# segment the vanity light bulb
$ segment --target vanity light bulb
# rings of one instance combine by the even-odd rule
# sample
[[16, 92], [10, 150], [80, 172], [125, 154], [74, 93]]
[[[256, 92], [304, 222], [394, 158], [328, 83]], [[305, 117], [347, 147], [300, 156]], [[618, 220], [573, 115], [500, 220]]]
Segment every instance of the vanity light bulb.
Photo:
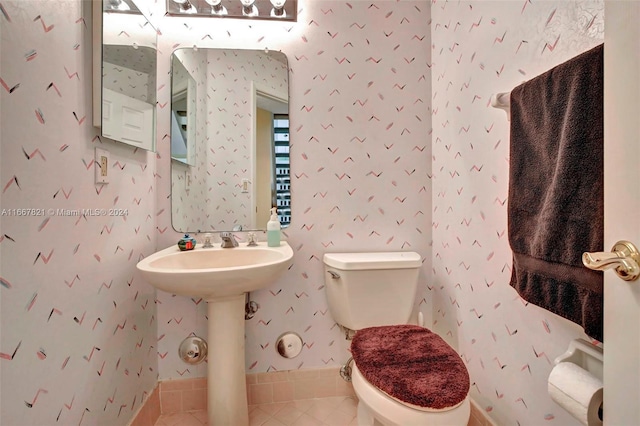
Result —
[[255, 5], [255, 0], [240, 0], [240, 1], [242, 5], [243, 6], [242, 11], [243, 16], [252, 17], [254, 17], [259, 16], [259, 12], [257, 7]]
[[270, 14], [271, 17], [284, 18], [287, 16], [285, 11], [284, 8], [286, 1], [287, 0], [271, 0], [271, 3], [273, 7]]
[[228, 12], [225, 6], [222, 5], [222, 0], [205, 0], [211, 7], [211, 14], [213, 15], [217, 15], [221, 16], [224, 15], [228, 15]]
[[180, 12], [186, 14], [195, 14], [197, 13], [197, 9], [191, 4], [189, 0], [173, 0], [173, 2], [177, 4], [180, 8]]

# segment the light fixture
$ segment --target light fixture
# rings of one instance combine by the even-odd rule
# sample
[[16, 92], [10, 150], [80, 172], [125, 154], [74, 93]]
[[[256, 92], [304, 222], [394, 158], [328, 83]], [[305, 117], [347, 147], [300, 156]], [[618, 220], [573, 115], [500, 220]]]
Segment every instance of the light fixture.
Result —
[[[297, 21], [297, 6], [298, 0], [165, 0], [167, 8], [167, 15], [172, 16], [182, 16], [186, 15], [202, 17], [235, 18], [248, 19]], [[106, 0], [109, 1], [118, 1], [116, 0]]]

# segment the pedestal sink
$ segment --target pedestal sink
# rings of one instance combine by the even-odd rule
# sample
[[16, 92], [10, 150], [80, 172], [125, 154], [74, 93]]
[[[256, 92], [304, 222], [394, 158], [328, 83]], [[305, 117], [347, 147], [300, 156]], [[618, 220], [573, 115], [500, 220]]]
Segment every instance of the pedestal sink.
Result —
[[203, 298], [208, 304], [208, 425], [213, 426], [225, 425], [236, 426], [248, 425], [248, 409], [246, 393], [244, 338], [245, 293], [266, 287], [288, 267], [293, 255], [291, 247], [284, 241], [279, 247], [268, 247], [264, 242], [252, 247], [246, 246], [231, 248], [199, 248], [189, 251], [180, 251], [176, 245], [157, 252], [140, 261], [137, 266], [145, 280], [158, 289], [177, 295]]

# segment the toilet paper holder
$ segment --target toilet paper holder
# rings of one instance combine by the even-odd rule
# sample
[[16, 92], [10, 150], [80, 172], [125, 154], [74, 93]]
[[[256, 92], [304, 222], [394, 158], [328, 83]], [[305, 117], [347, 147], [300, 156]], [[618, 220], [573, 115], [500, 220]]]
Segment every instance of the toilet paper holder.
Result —
[[603, 426], [603, 349], [583, 339], [576, 339], [571, 341], [566, 352], [555, 359], [555, 364], [549, 376], [548, 383], [548, 391], [551, 399], [583, 425], [592, 426]]
[[603, 349], [583, 339], [573, 339], [570, 343], [566, 352], [556, 358], [554, 362], [556, 365], [562, 362], [571, 362], [586, 370], [599, 379], [603, 381]]

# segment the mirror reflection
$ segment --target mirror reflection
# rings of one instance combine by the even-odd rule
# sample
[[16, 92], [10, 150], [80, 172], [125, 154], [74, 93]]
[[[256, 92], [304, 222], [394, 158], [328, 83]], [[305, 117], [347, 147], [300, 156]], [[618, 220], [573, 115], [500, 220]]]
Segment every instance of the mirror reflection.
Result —
[[[193, 101], [184, 112], [188, 118], [194, 109], [193, 122], [186, 121], [186, 152], [192, 147], [193, 163], [173, 160], [171, 164], [172, 174], [172, 225], [178, 232], [196, 232], [265, 229], [271, 207], [276, 205], [283, 228], [288, 226], [291, 217], [290, 208], [288, 86], [288, 62], [284, 53], [260, 50], [187, 48], [175, 50], [172, 59], [172, 73], [181, 72], [181, 66], [194, 82]], [[177, 96], [180, 89], [172, 87], [172, 108], [174, 98], [177, 106], [182, 98]], [[174, 130], [173, 126], [181, 127], [179, 120], [172, 118], [172, 147]], [[183, 81], [183, 77], [172, 75], [172, 81]]]
[[142, 13], [138, 10], [133, 2], [111, 0], [103, 2], [102, 25], [102, 78], [101, 121], [100, 125], [103, 136], [144, 149], [153, 150], [155, 143], [156, 62], [156, 31]]
[[171, 74], [172, 85], [171, 88], [171, 156], [172, 160], [178, 161], [191, 166], [195, 166], [196, 116], [197, 103], [196, 84], [194, 77], [188, 72], [179, 57], [183, 56], [184, 51], [179, 51], [172, 55]]

